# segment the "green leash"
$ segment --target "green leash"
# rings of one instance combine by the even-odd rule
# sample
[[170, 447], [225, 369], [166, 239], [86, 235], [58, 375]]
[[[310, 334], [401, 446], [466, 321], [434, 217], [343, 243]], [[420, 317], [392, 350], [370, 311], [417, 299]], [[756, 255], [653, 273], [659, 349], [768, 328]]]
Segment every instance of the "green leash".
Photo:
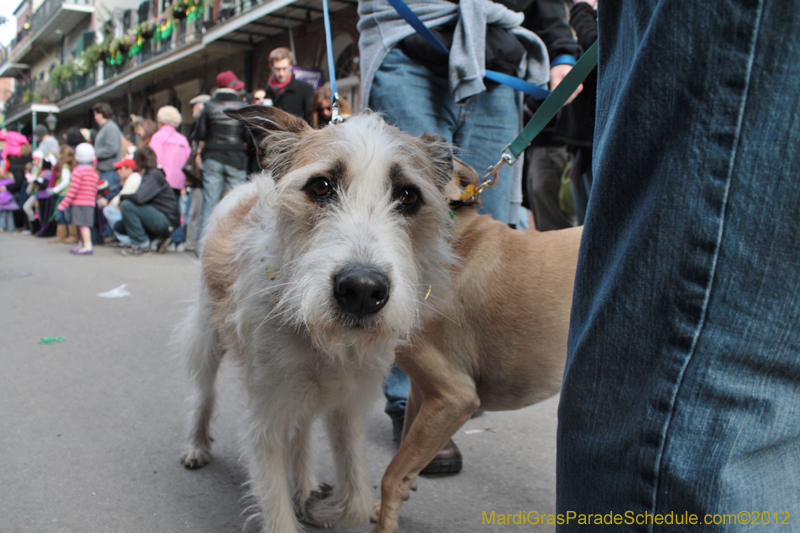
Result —
[[596, 40], [583, 55], [562, 81], [545, 100], [516, 138], [504, 149], [500, 161], [489, 168], [480, 185], [476, 187], [471, 185], [466, 187], [461, 200], [476, 199], [487, 188], [496, 184], [498, 169], [507, 164], [512, 167], [521, 155], [534, 139], [546, 126], [558, 112], [573, 93], [595, 67], [597, 63], [597, 52], [598, 44]]

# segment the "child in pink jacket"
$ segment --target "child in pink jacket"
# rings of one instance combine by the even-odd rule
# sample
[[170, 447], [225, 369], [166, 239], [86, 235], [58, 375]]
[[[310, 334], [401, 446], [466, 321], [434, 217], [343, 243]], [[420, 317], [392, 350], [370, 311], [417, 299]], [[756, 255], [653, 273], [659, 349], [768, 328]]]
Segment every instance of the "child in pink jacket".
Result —
[[72, 249], [71, 253], [79, 255], [92, 255], [91, 227], [94, 223], [94, 215], [99, 178], [98, 174], [94, 166], [95, 154], [94, 148], [89, 143], [80, 143], [75, 150], [75, 159], [78, 165], [72, 170], [69, 192], [59, 204], [58, 208], [61, 212], [71, 206], [71, 222], [79, 227], [82, 245]]

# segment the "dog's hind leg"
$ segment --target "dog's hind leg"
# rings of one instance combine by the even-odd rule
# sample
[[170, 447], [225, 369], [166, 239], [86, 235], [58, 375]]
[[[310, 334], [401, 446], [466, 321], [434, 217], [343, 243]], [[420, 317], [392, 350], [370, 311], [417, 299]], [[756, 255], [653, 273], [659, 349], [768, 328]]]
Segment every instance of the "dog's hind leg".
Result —
[[330, 497], [310, 502], [308, 506], [308, 522], [319, 527], [333, 524], [354, 525], [368, 521], [374, 505], [374, 499], [371, 493], [369, 473], [366, 461], [366, 413], [361, 406], [355, 409], [336, 408], [328, 413], [326, 421], [336, 468], [337, 482]]
[[190, 399], [191, 408], [189, 420], [189, 434], [187, 446], [181, 458], [182, 464], [191, 469], [199, 468], [210, 462], [210, 449], [211, 445], [210, 424], [215, 404], [215, 380], [223, 354], [215, 328], [209, 324], [211, 308], [201, 300], [192, 311], [190, 316], [183, 326], [182, 348], [187, 360], [192, 392]]

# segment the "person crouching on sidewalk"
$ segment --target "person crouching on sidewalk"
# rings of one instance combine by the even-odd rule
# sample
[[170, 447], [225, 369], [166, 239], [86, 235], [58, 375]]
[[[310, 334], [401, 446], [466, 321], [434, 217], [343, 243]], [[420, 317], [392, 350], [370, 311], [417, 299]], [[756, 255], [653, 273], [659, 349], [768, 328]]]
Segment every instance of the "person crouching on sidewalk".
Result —
[[123, 195], [133, 194], [137, 192], [142, 179], [140, 174], [136, 170], [136, 165], [133, 157], [126, 157], [113, 164], [119, 175], [121, 188], [120, 193], [112, 198], [103, 209], [103, 213], [108, 223], [114, 231], [120, 247], [129, 247], [131, 244], [130, 238], [126, 235], [116, 231], [116, 224], [122, 220], [122, 214], [120, 210], [120, 200]]
[[[156, 153], [148, 146], [142, 146], [137, 149], [134, 155], [134, 162], [142, 177], [138, 190], [134, 194], [120, 194], [120, 209], [123, 220], [115, 225], [115, 231], [128, 235], [131, 240], [131, 248], [121, 251], [124, 256], [139, 256], [150, 252], [150, 238], [168, 237], [180, 223], [178, 205], [171, 187], [167, 182], [164, 172], [157, 165]], [[166, 245], [156, 251], [160, 253], [166, 250]]]
[[89, 143], [80, 143], [75, 150], [75, 158], [77, 165], [72, 171], [68, 193], [58, 205], [58, 211], [64, 211], [70, 207], [71, 223], [78, 226], [82, 244], [70, 251], [77, 255], [89, 255], [93, 254], [91, 235], [91, 228], [94, 223], [94, 214], [99, 180], [99, 176], [94, 166], [95, 154], [94, 148]]

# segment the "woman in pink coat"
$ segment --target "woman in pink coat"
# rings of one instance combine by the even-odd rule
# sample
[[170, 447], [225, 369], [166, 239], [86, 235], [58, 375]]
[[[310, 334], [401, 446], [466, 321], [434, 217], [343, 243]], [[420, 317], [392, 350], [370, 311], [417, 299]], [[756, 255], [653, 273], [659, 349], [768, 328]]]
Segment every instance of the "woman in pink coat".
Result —
[[159, 129], [150, 139], [149, 146], [156, 152], [158, 165], [165, 173], [167, 182], [179, 195], [185, 184], [185, 176], [182, 169], [191, 154], [191, 149], [187, 139], [175, 129], [181, 125], [181, 113], [174, 106], [164, 106], [158, 110], [156, 118]]
[[[189, 158], [191, 153], [191, 149], [187, 139], [176, 129], [181, 123], [181, 114], [174, 106], [163, 106], [157, 112], [156, 119], [159, 130], [151, 137], [149, 144], [156, 154], [158, 167], [162, 169], [166, 176], [166, 180], [173, 190], [177, 202], [180, 207], [181, 192], [185, 185], [185, 176], [182, 169]], [[185, 239], [182, 227], [173, 232], [170, 238], [177, 245], [181, 245]], [[183, 212], [180, 216], [183, 220]]]

